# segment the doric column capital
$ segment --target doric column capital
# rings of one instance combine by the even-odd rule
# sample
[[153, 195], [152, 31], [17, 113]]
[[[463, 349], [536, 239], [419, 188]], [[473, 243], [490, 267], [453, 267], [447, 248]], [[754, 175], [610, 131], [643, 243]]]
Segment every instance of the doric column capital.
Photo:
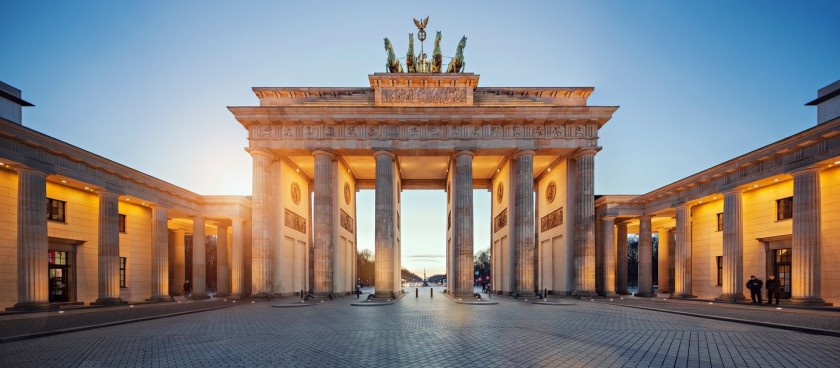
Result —
[[746, 188], [738, 187], [729, 187], [731, 188], [726, 188], [720, 191], [723, 196], [735, 194], [739, 194], [743, 193]]
[[597, 149], [591, 148], [581, 148], [573, 154], [573, 158], [576, 159], [582, 156], [589, 155], [590, 155], [594, 156], [598, 151]]
[[531, 150], [523, 150], [516, 153], [512, 156], [513, 158], [514, 159], [518, 159], [523, 156], [527, 156], [531, 157], [535, 156], [535, 151]]
[[606, 223], [607, 222], [612, 222], [614, 225], [616, 220], [617, 216], [604, 216], [600, 218], [602, 219], [601, 220]]
[[791, 176], [796, 177], [801, 175], [814, 173], [818, 173], [824, 170], [824, 167], [820, 166], [809, 166], [802, 168], [794, 170], [796, 171], [791, 171], [790, 174]]
[[330, 152], [321, 150], [317, 150], [312, 152], [312, 155], [315, 157], [323, 156], [327, 157], [332, 160], [335, 159], [335, 155]]
[[263, 156], [268, 157], [273, 159], [275, 156], [270, 150], [262, 148], [246, 148], [246, 150], [252, 157], [255, 156]]
[[25, 173], [32, 174], [36, 174], [40, 175], [47, 176], [48, 174], [40, 170], [39, 170], [24, 166], [16, 166], [4, 165], [8, 168], [10, 168], [19, 174]]
[[381, 156], [387, 156], [391, 158], [392, 159], [393, 159], [397, 156], [393, 153], [394, 152], [381, 150], [379, 151], [374, 152], [374, 156], [375, 158]]
[[466, 155], [470, 156], [471, 158], [475, 156], [475, 153], [471, 151], [463, 150], [464, 151], [460, 151], [454, 154], [453, 157], [457, 159], [457, 158], [461, 156]]

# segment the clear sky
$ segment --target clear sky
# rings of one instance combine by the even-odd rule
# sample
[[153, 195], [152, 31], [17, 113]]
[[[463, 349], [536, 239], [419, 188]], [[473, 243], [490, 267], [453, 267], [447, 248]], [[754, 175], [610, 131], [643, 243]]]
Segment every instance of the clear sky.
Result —
[[[430, 16], [427, 32], [442, 31], [444, 55], [451, 56], [461, 35], [467, 35], [466, 71], [482, 75], [479, 86], [593, 86], [589, 104], [621, 106], [599, 135], [603, 149], [596, 157], [596, 194], [642, 194], [815, 125], [816, 109], [802, 105], [816, 97], [816, 90], [840, 78], [840, 2], [833, 0], [807, 1], [386, 1], [312, 1], [288, 3], [277, 1], [4, 1], [0, 1], [0, 80], [23, 90], [23, 98], [37, 105], [24, 110], [24, 125], [200, 194], [251, 194], [251, 159], [245, 152], [246, 133], [225, 107], [258, 104], [251, 86], [368, 86], [367, 74], [384, 71], [383, 37], [390, 37], [398, 54], [404, 54], [408, 32], [417, 32], [411, 18]], [[403, 193], [403, 263], [413, 271], [442, 272], [445, 249], [445, 197], [443, 191], [411, 191]], [[373, 248], [373, 191], [359, 192], [359, 247]], [[476, 191], [475, 250], [489, 248], [489, 192]]]

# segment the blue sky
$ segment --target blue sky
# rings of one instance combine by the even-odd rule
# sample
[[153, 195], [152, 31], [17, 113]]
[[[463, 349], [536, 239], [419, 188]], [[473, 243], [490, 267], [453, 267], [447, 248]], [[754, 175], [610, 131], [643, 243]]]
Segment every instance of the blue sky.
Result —
[[[310, 1], [287, 4], [279, 1], [155, 1], [132, 2], [37, 1], [2, 1], [0, 9], [0, 80], [23, 90], [23, 98], [37, 105], [24, 111], [24, 125], [200, 194], [251, 194], [250, 158], [244, 151], [247, 134], [225, 107], [259, 103], [249, 88], [256, 86], [368, 86], [367, 74], [384, 71], [383, 37], [390, 37], [398, 54], [405, 53], [407, 33], [417, 31], [410, 19], [431, 16], [427, 31], [442, 31], [444, 55], [452, 54], [460, 36], [467, 35], [466, 71], [481, 75], [480, 86], [595, 86], [590, 105], [620, 105], [613, 119], [600, 131], [601, 152], [596, 156], [596, 194], [642, 194], [815, 125], [816, 108], [802, 106], [816, 96], [816, 90], [840, 78], [840, 1], [464, 1], [386, 2]], [[442, 191], [404, 192], [403, 262], [417, 273], [424, 267], [441, 270], [444, 261], [413, 256], [444, 254], [445, 197]], [[359, 197], [359, 246], [373, 247], [373, 192], [364, 190]], [[489, 193], [476, 191], [476, 250], [489, 247]]]

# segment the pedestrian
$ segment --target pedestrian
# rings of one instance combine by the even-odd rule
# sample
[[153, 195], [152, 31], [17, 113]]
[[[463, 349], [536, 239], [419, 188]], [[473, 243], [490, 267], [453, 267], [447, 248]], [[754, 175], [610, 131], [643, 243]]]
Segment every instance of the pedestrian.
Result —
[[746, 283], [746, 287], [750, 290], [751, 294], [752, 303], [755, 304], [757, 303], [760, 304], [762, 303], [761, 290], [764, 282], [757, 278], [753, 275], [751, 275], [750, 280]]
[[183, 285], [183, 289], [185, 297], [189, 297], [191, 293], [191, 285], [189, 280], [186, 280], [184, 284]]
[[767, 292], [768, 296], [768, 300], [767, 304], [771, 304], [772, 300], [775, 294], [775, 300], [776, 298], [775, 304], [778, 305], [779, 303], [780, 286], [781, 286], [780, 282], [776, 279], [774, 275], [770, 275], [765, 285]]

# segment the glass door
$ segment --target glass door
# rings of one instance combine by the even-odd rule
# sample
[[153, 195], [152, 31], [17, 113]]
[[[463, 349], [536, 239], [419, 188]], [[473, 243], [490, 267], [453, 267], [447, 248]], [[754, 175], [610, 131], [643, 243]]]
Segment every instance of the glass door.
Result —
[[781, 285], [780, 290], [780, 298], [785, 299], [789, 299], [791, 296], [791, 248], [774, 249], [774, 264], [773, 271]]
[[49, 265], [48, 269], [49, 275], [49, 302], [68, 302], [69, 300], [68, 277], [67, 252], [49, 250]]

